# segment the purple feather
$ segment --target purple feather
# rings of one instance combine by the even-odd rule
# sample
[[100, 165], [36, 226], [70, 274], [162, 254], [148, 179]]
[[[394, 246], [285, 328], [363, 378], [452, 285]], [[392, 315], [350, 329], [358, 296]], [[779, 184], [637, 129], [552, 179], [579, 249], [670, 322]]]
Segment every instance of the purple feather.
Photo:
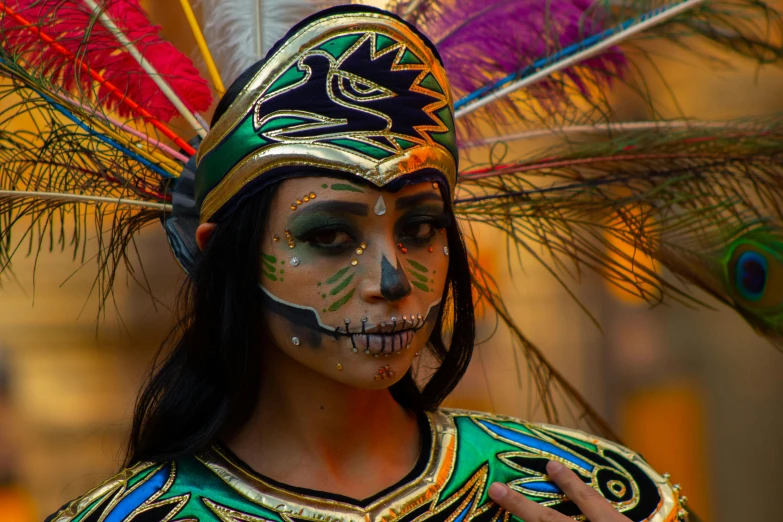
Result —
[[[438, 3], [436, 9], [424, 14], [425, 31], [433, 38], [441, 54], [452, 85], [458, 96], [473, 91], [509, 74], [518, 72], [536, 61], [606, 29], [608, 13], [598, 5], [588, 0], [449, 0]], [[628, 61], [617, 47], [563, 72], [584, 95], [588, 95], [588, 84], [606, 85], [615, 77], [622, 76]], [[539, 83], [532, 92], [540, 101], [548, 105], [562, 98], [563, 87], [555, 79]]]

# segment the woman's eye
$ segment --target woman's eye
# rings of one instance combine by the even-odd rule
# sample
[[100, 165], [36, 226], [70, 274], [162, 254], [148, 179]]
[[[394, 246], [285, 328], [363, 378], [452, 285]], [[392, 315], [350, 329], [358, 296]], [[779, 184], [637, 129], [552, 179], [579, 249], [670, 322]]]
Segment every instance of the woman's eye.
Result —
[[353, 238], [348, 233], [337, 230], [322, 230], [310, 235], [307, 239], [307, 242], [315, 246], [326, 247], [339, 247], [353, 241]]
[[434, 234], [434, 228], [432, 223], [426, 222], [424, 223], [414, 223], [406, 225], [402, 228], [402, 233], [406, 238], [420, 240], [427, 240]]

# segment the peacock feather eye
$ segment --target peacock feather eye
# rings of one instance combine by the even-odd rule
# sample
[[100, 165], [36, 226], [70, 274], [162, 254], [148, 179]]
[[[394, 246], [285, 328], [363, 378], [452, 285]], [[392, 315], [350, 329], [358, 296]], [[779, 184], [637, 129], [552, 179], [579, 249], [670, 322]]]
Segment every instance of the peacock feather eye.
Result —
[[734, 270], [734, 281], [736, 289], [743, 298], [749, 301], [756, 302], [761, 300], [764, 296], [768, 279], [769, 264], [764, 255], [754, 251], [745, 251], [737, 259]]
[[770, 313], [776, 315], [783, 311], [783, 239], [777, 234], [772, 234], [764, 230], [751, 232], [735, 240], [729, 247], [725, 259], [726, 281], [730, 294], [739, 306], [758, 315], [766, 316]]

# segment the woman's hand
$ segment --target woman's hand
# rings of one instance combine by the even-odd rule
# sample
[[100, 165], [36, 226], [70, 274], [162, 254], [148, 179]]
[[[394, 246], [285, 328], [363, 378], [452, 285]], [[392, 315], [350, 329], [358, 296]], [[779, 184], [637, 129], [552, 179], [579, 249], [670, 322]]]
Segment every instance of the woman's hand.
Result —
[[[557, 461], [550, 461], [547, 465], [547, 474], [580, 509], [585, 516], [592, 522], [627, 522], [631, 520], [621, 514], [597, 491], [585, 483], [573, 472]], [[528, 499], [523, 495], [512, 490], [504, 484], [494, 482], [489, 488], [489, 495], [497, 504], [525, 522], [573, 522], [573, 519], [554, 510], [540, 505]]]

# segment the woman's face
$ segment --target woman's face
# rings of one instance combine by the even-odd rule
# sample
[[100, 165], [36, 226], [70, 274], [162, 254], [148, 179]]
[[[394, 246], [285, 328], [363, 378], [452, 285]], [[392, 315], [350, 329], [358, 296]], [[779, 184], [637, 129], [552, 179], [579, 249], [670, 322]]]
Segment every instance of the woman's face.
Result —
[[447, 214], [438, 184], [427, 181], [408, 186], [394, 193], [336, 178], [292, 178], [282, 182], [270, 210], [269, 226], [262, 243], [259, 280], [264, 302], [264, 319], [272, 340], [286, 354], [307, 367], [352, 386], [364, 388], [385, 388], [401, 378], [409, 368], [416, 354], [424, 348], [438, 318], [448, 270]]

